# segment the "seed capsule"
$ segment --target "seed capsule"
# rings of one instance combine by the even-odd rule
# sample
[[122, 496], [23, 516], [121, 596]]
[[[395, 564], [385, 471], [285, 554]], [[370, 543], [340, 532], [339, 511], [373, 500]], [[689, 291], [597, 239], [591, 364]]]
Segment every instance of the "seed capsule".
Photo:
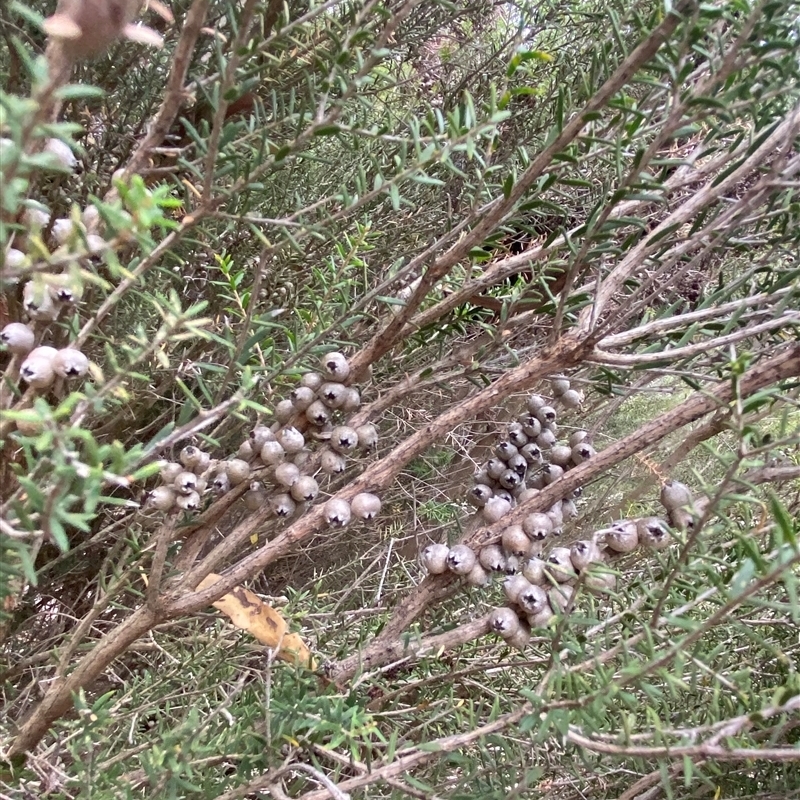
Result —
[[581, 571], [585, 569], [592, 563], [598, 562], [602, 559], [602, 555], [598, 547], [594, 542], [587, 540], [579, 540], [570, 547], [572, 565], [576, 570]]
[[566, 585], [559, 585], [549, 589], [547, 593], [549, 606], [555, 611], [564, 615], [572, 602], [575, 592], [574, 587]]
[[521, 651], [528, 645], [532, 637], [528, 626], [520, 622], [518, 630], [511, 636], [506, 639], [506, 641], [509, 646]]
[[346, 461], [342, 456], [327, 448], [322, 454], [320, 460], [320, 467], [323, 473], [330, 475], [340, 474], [346, 470]]
[[291, 486], [291, 494], [294, 500], [298, 502], [311, 502], [317, 495], [319, 491], [319, 487], [315, 479], [309, 476], [303, 475], [298, 478]]
[[495, 544], [485, 545], [480, 551], [478, 558], [480, 563], [486, 570], [498, 572], [504, 572], [506, 568], [506, 558], [501, 547]]
[[520, 627], [520, 623], [516, 613], [511, 608], [505, 607], [500, 607], [493, 610], [490, 615], [488, 621], [489, 630], [507, 640], [514, 636], [518, 631]]
[[323, 374], [331, 381], [343, 382], [349, 377], [350, 371], [350, 367], [346, 359], [342, 353], [336, 352], [331, 352], [319, 359]]
[[558, 397], [570, 390], [570, 381], [564, 376], [554, 376], [550, 381], [553, 394]]
[[277, 441], [266, 441], [263, 445], [260, 451], [260, 458], [265, 465], [272, 466], [279, 464], [283, 461], [285, 454], [284, 447]]
[[159, 511], [165, 512], [170, 510], [174, 507], [176, 500], [175, 492], [169, 486], [158, 486], [149, 493], [147, 500], [147, 505]]
[[584, 585], [591, 591], [600, 593], [613, 592], [616, 588], [616, 575], [612, 572], [602, 569], [598, 569], [596, 565], [592, 565], [585, 575], [585, 580]]
[[534, 615], [540, 612], [548, 606], [547, 594], [542, 587], [533, 584], [529, 584], [528, 588], [524, 589], [517, 597], [517, 603], [526, 615]]
[[591, 444], [584, 441], [574, 446], [571, 451], [571, 459], [573, 463], [577, 465], [582, 463], [597, 454], [596, 451]]
[[292, 454], [297, 453], [303, 449], [305, 445], [305, 439], [302, 433], [297, 429], [290, 426], [281, 429], [276, 435], [276, 439], [280, 443], [287, 454]]
[[522, 525], [512, 525], [504, 530], [502, 536], [502, 545], [505, 550], [513, 555], [521, 557], [529, 555], [531, 547], [531, 541], [523, 529]]
[[250, 439], [254, 452], [259, 452], [266, 442], [275, 441], [275, 436], [268, 426], [258, 425], [250, 433]]
[[507, 463], [509, 468], [518, 474], [521, 479], [524, 479], [527, 472], [528, 464], [527, 460], [520, 453], [511, 457]]
[[608, 549], [618, 553], [627, 553], [631, 552], [637, 548], [639, 544], [639, 536], [636, 522], [628, 520], [621, 520], [614, 523], [608, 528], [598, 532], [595, 537], [599, 542], [604, 542]]
[[517, 455], [519, 451], [515, 445], [508, 441], [503, 441], [498, 444], [495, 449], [495, 453], [498, 458], [506, 462], [513, 456]]
[[508, 441], [519, 449], [529, 442], [529, 437], [523, 432], [521, 424], [517, 423], [512, 423], [512, 425], [519, 425], [519, 428], [512, 428], [510, 425], [507, 433]]
[[521, 486], [523, 479], [518, 473], [511, 469], [506, 469], [500, 476], [498, 480], [501, 486], [505, 489], [512, 491]]
[[423, 565], [429, 573], [435, 575], [442, 574], [447, 571], [447, 558], [449, 553], [449, 549], [445, 544], [429, 544], [422, 552], [421, 557]]
[[337, 426], [331, 431], [330, 446], [337, 452], [341, 454], [349, 454], [355, 452], [358, 446], [358, 435], [355, 429], [346, 426]]
[[198, 478], [193, 472], [183, 471], [176, 477], [173, 483], [174, 488], [182, 495], [188, 495], [197, 490]]
[[381, 500], [377, 495], [367, 492], [358, 494], [351, 500], [351, 508], [353, 515], [361, 519], [370, 520], [377, 516], [381, 509]]
[[459, 544], [452, 547], [449, 552], [446, 561], [449, 570], [458, 575], [466, 575], [470, 572], [477, 562], [475, 554], [468, 546]]
[[344, 401], [341, 407], [343, 412], [348, 414], [354, 412], [360, 408], [361, 404], [360, 392], [354, 387], [349, 387], [346, 392]]
[[355, 429], [358, 441], [358, 447], [363, 450], [372, 450], [376, 448], [378, 444], [378, 432], [376, 426], [370, 423], [359, 426]]
[[305, 412], [305, 416], [309, 422], [318, 427], [322, 427], [328, 423], [330, 419], [330, 413], [326, 405], [317, 399], [308, 406]]
[[80, 351], [73, 348], [65, 348], [58, 351], [54, 357], [52, 363], [55, 374], [63, 378], [73, 378], [82, 376], [87, 373], [89, 366], [89, 359]]
[[251, 471], [249, 463], [242, 459], [236, 458], [223, 462], [222, 467], [229, 480], [232, 485], [238, 485], [249, 479]]
[[468, 502], [472, 505], [478, 508], [482, 508], [493, 495], [493, 490], [487, 485], [479, 483], [470, 489], [467, 495]]
[[25, 359], [22, 363], [20, 369], [20, 375], [26, 382], [31, 387], [35, 389], [44, 389], [49, 387], [53, 382], [55, 378], [55, 373], [53, 367], [53, 357], [43, 353], [37, 353], [43, 348], [35, 348]]
[[324, 513], [327, 524], [333, 527], [339, 528], [343, 528], [347, 526], [351, 519], [351, 513], [350, 504], [345, 500], [337, 498], [332, 498], [325, 503], [324, 509]]
[[289, 488], [297, 481], [300, 476], [300, 470], [294, 463], [285, 462], [275, 466], [274, 476], [276, 482], [285, 488]]
[[315, 392], [319, 389], [323, 382], [323, 378], [319, 373], [313, 372], [304, 373], [300, 380], [300, 385], [309, 388]]
[[545, 428], [548, 428], [557, 422], [557, 412], [553, 407], [545, 405], [540, 407], [533, 412]]
[[298, 386], [290, 393], [290, 399], [295, 410], [299, 412], [303, 412], [316, 400], [316, 394], [311, 388], [304, 386]]
[[211, 487], [213, 492], [220, 495], [227, 493], [231, 487], [231, 482], [228, 474], [224, 471], [219, 471], [212, 480]]
[[284, 425], [290, 421], [295, 415], [295, 408], [291, 400], [286, 399], [278, 402], [274, 409], [274, 416], [277, 422]]
[[523, 433], [531, 440], [539, 436], [542, 430], [542, 425], [538, 418], [532, 413], [527, 413], [519, 418], [519, 420], [522, 425]]
[[9, 352], [22, 355], [28, 354], [34, 348], [35, 338], [34, 332], [27, 326], [22, 323], [15, 323], [13, 322], [6, 325], [0, 333], [0, 343], [6, 346]]
[[159, 472], [160, 478], [164, 484], [173, 484], [175, 480], [184, 470], [183, 466], [179, 463], [166, 461], [161, 461], [159, 464], [160, 470]]
[[671, 542], [671, 538], [664, 522], [656, 517], [649, 517], [638, 520], [637, 525], [637, 530], [640, 544], [652, 550], [660, 550], [669, 546]]
[[582, 442], [589, 441], [589, 432], [580, 429], [573, 432], [570, 436], [568, 442], [569, 446], [573, 448]]
[[532, 394], [527, 398], [526, 405], [529, 412], [534, 414], [541, 408], [546, 406], [546, 402], [544, 398], [537, 394]]
[[199, 448], [189, 445], [182, 449], [179, 455], [179, 459], [182, 465], [188, 470], [195, 471], [195, 467], [199, 465], [203, 459], [204, 453]]
[[667, 481], [662, 487], [660, 495], [660, 500], [663, 506], [669, 511], [682, 507], [691, 506], [693, 498], [692, 493], [686, 485], [677, 481]]
[[572, 520], [578, 516], [578, 508], [572, 499], [565, 499], [561, 501], [561, 510], [562, 520]]
[[522, 504], [526, 502], [540, 493], [539, 488], [529, 487], [524, 488], [517, 497], [517, 503]]
[[322, 384], [317, 393], [318, 397], [328, 408], [335, 409], [341, 408], [345, 401], [348, 390], [342, 383], [328, 382]]
[[537, 557], [533, 557], [524, 562], [522, 568], [522, 574], [532, 585], [543, 585], [547, 582], [546, 569], [546, 565], [544, 561]]
[[529, 465], [537, 465], [543, 463], [543, 458], [541, 448], [534, 441], [523, 446], [520, 450], [520, 454]]
[[503, 473], [507, 470], [507, 465], [501, 458], [490, 458], [486, 465], [486, 470], [490, 478], [497, 481]]
[[558, 398], [562, 405], [568, 409], [578, 409], [582, 405], [583, 399], [583, 394], [577, 390], [569, 389]]
[[559, 501], [552, 506], [547, 510], [546, 514], [550, 519], [552, 523], [554, 532], [563, 525], [563, 518], [561, 502]]
[[55, 304], [47, 286], [42, 280], [31, 280], [26, 283], [23, 289], [23, 306], [30, 318], [39, 321], [52, 321], [56, 319], [60, 310]]
[[294, 514], [296, 508], [296, 504], [293, 498], [289, 494], [281, 493], [269, 498], [270, 505], [274, 514], [280, 518], [287, 518]]
[[523, 575], [519, 574], [507, 576], [503, 582], [503, 590], [509, 602], [516, 604], [521, 593], [527, 590], [532, 586]]
[[504, 498], [495, 495], [486, 502], [481, 511], [484, 518], [490, 524], [496, 522], [511, 510], [511, 502]]
[[544, 466], [542, 471], [545, 485], [550, 485], [562, 477], [564, 473], [564, 469], [554, 464]]
[[531, 628], [532, 629], [539, 629], [548, 627], [549, 623], [555, 616], [548, 602], [548, 604], [535, 614], [531, 614], [527, 616], [527, 621]]
[[477, 562], [465, 577], [466, 582], [471, 586], [478, 587], [482, 587], [488, 585], [490, 582], [490, 576], [482, 566]]
[[536, 438], [535, 442], [542, 450], [546, 450], [552, 447], [557, 441], [555, 433], [552, 429], [544, 428]]
[[243, 501], [247, 509], [252, 512], [260, 510], [270, 499], [268, 494], [260, 482], [255, 481], [250, 484], [249, 490], [243, 495]]
[[566, 445], [560, 444], [556, 444], [551, 449], [549, 456], [550, 462], [565, 469], [571, 465], [572, 455], [572, 449]]
[[199, 493], [195, 491], [192, 491], [187, 493], [183, 493], [176, 496], [175, 505], [180, 509], [187, 512], [197, 511], [201, 505], [201, 499]]
[[77, 165], [77, 159], [70, 147], [60, 139], [50, 138], [46, 141], [43, 151], [53, 156], [61, 168], [69, 171], [73, 171]]
[[522, 527], [526, 535], [533, 541], [543, 542], [553, 532], [553, 525], [552, 521], [548, 515], [540, 512], [533, 512], [525, 517], [522, 523]]
[[548, 573], [558, 582], [565, 582], [574, 579], [576, 575], [572, 564], [570, 548], [564, 547], [556, 547], [551, 550], [546, 560]]

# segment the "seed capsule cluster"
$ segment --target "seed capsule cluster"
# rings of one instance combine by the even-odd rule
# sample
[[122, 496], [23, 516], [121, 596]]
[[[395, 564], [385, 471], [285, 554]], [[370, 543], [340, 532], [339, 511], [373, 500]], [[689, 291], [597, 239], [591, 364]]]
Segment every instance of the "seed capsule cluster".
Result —
[[[163, 462], [161, 469], [161, 484], [150, 493], [147, 506], [161, 512], [174, 510], [195, 511], [201, 507], [203, 493], [223, 495], [245, 482], [249, 484], [241, 500], [248, 511], [255, 512], [268, 508], [274, 517], [284, 519], [298, 517], [323, 493], [319, 482], [329, 483], [346, 470], [348, 462], [377, 447], [378, 429], [370, 423], [352, 427], [347, 425], [347, 417], [361, 406], [359, 390], [345, 383], [350, 375], [350, 366], [342, 353], [334, 352], [321, 357], [319, 371], [304, 374], [288, 399], [278, 402], [274, 410], [276, 420], [272, 425], [258, 424], [239, 447], [235, 457], [219, 460], [191, 444], [181, 451], [178, 462]], [[381, 499], [373, 493], [361, 492], [348, 501], [334, 497], [324, 503], [324, 519], [331, 528], [344, 528], [353, 520], [373, 520], [381, 511]]]
[[[692, 524], [692, 494], [685, 485], [669, 480], [660, 494], [670, 524], [657, 517], [617, 521], [593, 534], [591, 538], [561, 545], [562, 525], [578, 515], [576, 500], [580, 493], [562, 499], [545, 512], [531, 512], [519, 523], [506, 526], [498, 543], [488, 544], [476, 552], [466, 545], [429, 544], [421, 553], [421, 562], [430, 574], [455, 573], [472, 586], [489, 586], [493, 574], [503, 575], [503, 590], [507, 604], [491, 611], [488, 629], [520, 649], [531, 639], [531, 630], [546, 627], [555, 616], [567, 612], [574, 602], [578, 585], [595, 592], [615, 591], [617, 577], [608, 564], [640, 547], [659, 551], [674, 541], [669, 528], [684, 529]], [[559, 438], [558, 411], [539, 393], [528, 396], [524, 414], [508, 425], [491, 458], [478, 471], [467, 498], [486, 525], [498, 522], [516, 505], [532, 497], [571, 468], [595, 456], [589, 432], [574, 429], [568, 437]], [[575, 399], [566, 393], [572, 392], [567, 378], [558, 376], [551, 380], [553, 396], [568, 408], [575, 408], [583, 398]]]

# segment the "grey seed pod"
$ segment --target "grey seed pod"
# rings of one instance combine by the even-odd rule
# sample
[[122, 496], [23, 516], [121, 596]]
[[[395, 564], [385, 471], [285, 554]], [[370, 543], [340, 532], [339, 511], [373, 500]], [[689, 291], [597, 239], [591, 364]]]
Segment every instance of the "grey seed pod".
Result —
[[520, 427], [520, 430], [508, 430], [507, 433], [508, 441], [519, 449], [529, 442], [529, 438]]
[[500, 487], [494, 488], [494, 496], [505, 500], [509, 503], [512, 508], [515, 506], [515, 501], [513, 495], [507, 490]]
[[170, 510], [174, 507], [176, 499], [176, 495], [172, 488], [165, 486], [159, 486], [152, 490], [149, 494], [146, 502], [147, 506], [151, 507], [159, 511], [165, 512]]
[[639, 539], [637, 525], [635, 521], [627, 520], [621, 520], [614, 523], [608, 528], [597, 532], [594, 538], [598, 541], [605, 544], [607, 548], [617, 553], [630, 553], [638, 547], [639, 543]]
[[449, 548], [443, 544], [436, 543], [426, 546], [421, 553], [421, 560], [423, 565], [430, 574], [437, 575], [442, 574], [447, 571], [447, 558], [449, 554]]
[[232, 485], [238, 485], [249, 479], [251, 470], [249, 463], [243, 459], [235, 458], [222, 462], [221, 466]]
[[571, 459], [573, 463], [577, 465], [582, 463], [597, 454], [596, 451], [592, 445], [587, 442], [583, 441], [574, 446], [571, 451]]
[[540, 407], [533, 412], [545, 428], [548, 428], [557, 421], [557, 413], [554, 407], [545, 405]]
[[518, 448], [509, 441], [502, 441], [496, 446], [494, 451], [496, 456], [500, 459], [506, 462], [513, 456], [518, 454]]
[[539, 512], [534, 512], [529, 514], [523, 519], [522, 526], [524, 532], [532, 541], [541, 542], [545, 541], [552, 532], [554, 527], [551, 518], [546, 514]]
[[15, 354], [26, 355], [34, 348], [35, 338], [34, 332], [24, 323], [13, 322], [6, 325], [0, 333], [0, 343], [6, 346], [8, 351]]
[[578, 516], [578, 508], [572, 499], [563, 499], [561, 503], [562, 520], [568, 521], [574, 519]]
[[88, 232], [96, 233], [100, 230], [101, 217], [98, 208], [92, 204], [84, 208], [81, 215], [82, 222]]
[[563, 374], [558, 376], [555, 376], [550, 380], [552, 392], [556, 397], [560, 397], [566, 392], [570, 390], [570, 382]]
[[20, 370], [20, 375], [26, 382], [31, 387], [35, 389], [44, 389], [49, 387], [53, 382], [55, 378], [55, 373], [53, 367], [53, 360], [45, 355], [35, 355], [36, 351], [42, 348], [37, 348], [28, 355], [22, 363]]
[[564, 407], [568, 409], [578, 409], [582, 405], [583, 399], [582, 393], [574, 389], [570, 389], [559, 396], [559, 400]]
[[303, 412], [315, 401], [316, 397], [315, 391], [306, 386], [301, 385], [292, 390], [290, 394], [290, 399], [294, 409], [299, 412]]
[[519, 557], [523, 557], [529, 555], [531, 547], [531, 541], [524, 531], [522, 525], [511, 525], [503, 531], [501, 540], [503, 548], [508, 552]]
[[349, 377], [350, 371], [350, 367], [347, 360], [343, 354], [339, 352], [333, 352], [327, 354], [320, 359], [320, 364], [324, 376], [329, 380], [334, 381], [343, 382]]
[[519, 594], [516, 602], [525, 613], [527, 615], [533, 615], [538, 613], [548, 606], [547, 592], [540, 586], [529, 583], [529, 586]]
[[490, 478], [497, 481], [503, 473], [507, 470], [507, 466], [504, 460], [497, 458], [490, 458], [486, 465], [486, 470]]
[[526, 502], [540, 493], [540, 489], [532, 487], [527, 487], [521, 491], [517, 498], [517, 503], [521, 504]]
[[285, 450], [279, 441], [266, 441], [260, 449], [260, 457], [265, 465], [273, 466], [281, 463], [285, 456]]
[[266, 442], [271, 441], [275, 441], [275, 436], [269, 427], [262, 425], [257, 425], [250, 433], [249, 437], [254, 452], [259, 452]]
[[498, 479], [500, 484], [504, 489], [513, 490], [521, 486], [523, 479], [518, 473], [511, 469], [507, 469]]
[[328, 423], [330, 419], [330, 412], [326, 405], [317, 399], [306, 409], [305, 414], [306, 418], [309, 422], [318, 427], [322, 427]]
[[576, 575], [572, 564], [570, 548], [564, 547], [556, 547], [551, 550], [546, 560], [548, 574], [552, 576], [557, 582], [565, 582], [574, 579]]
[[571, 466], [572, 454], [572, 449], [566, 445], [558, 443], [552, 447], [549, 456], [550, 462], [565, 469]]
[[521, 416], [519, 419], [523, 427], [523, 433], [531, 440], [539, 436], [542, 430], [542, 425], [538, 418], [533, 413], [529, 413]]
[[228, 475], [225, 471], [219, 471], [214, 477], [211, 483], [212, 491], [221, 495], [227, 493], [231, 487], [231, 481]]
[[45, 358], [51, 361], [54, 359], [58, 352], [53, 346], [42, 345], [35, 348], [29, 353], [29, 357], [36, 358]]
[[528, 488], [532, 488], [538, 490], [542, 490], [545, 486], [544, 475], [542, 470], [539, 470], [532, 474], [529, 472], [526, 481], [527, 479]]
[[511, 510], [511, 503], [504, 498], [495, 495], [486, 502], [481, 511], [484, 518], [489, 524], [496, 522]]
[[457, 544], [452, 547], [449, 552], [446, 561], [449, 570], [458, 575], [467, 575], [473, 568], [477, 562], [475, 554], [468, 546], [461, 544]]
[[490, 631], [507, 640], [514, 636], [518, 631], [520, 627], [520, 623], [517, 615], [511, 608], [505, 607], [500, 607], [494, 609], [490, 614], [488, 620], [488, 626]]
[[296, 480], [291, 487], [291, 496], [298, 502], [310, 502], [314, 500], [320, 490], [316, 480], [310, 476], [303, 475]]
[[556, 436], [552, 429], [547, 428], [543, 428], [540, 434], [535, 439], [536, 444], [543, 450], [547, 450], [553, 446], [557, 442]]
[[351, 413], [357, 411], [361, 405], [360, 393], [356, 387], [349, 387], [346, 392], [345, 399], [340, 409], [345, 413]]
[[506, 639], [506, 642], [509, 646], [521, 651], [530, 643], [532, 636], [528, 625], [524, 623], [520, 622], [518, 630], [511, 636]]
[[328, 382], [322, 384], [317, 393], [318, 398], [329, 408], [334, 409], [338, 409], [342, 407], [345, 401], [348, 389], [343, 384], [334, 382]]
[[535, 414], [542, 407], [546, 406], [546, 402], [544, 398], [537, 394], [530, 394], [526, 401], [526, 406], [528, 411]]
[[495, 544], [485, 545], [480, 551], [478, 558], [480, 563], [486, 570], [500, 572], [504, 572], [506, 568], [506, 558], [501, 547]]
[[381, 511], [381, 500], [377, 495], [364, 492], [356, 495], [351, 502], [351, 508], [354, 515], [360, 519], [371, 520]]
[[310, 450], [303, 449], [292, 455], [290, 461], [303, 471], [305, 466], [309, 461], [311, 454]]
[[161, 481], [165, 484], [172, 485], [175, 480], [184, 470], [183, 466], [179, 463], [166, 461], [161, 461], [159, 464], [160, 469], [159, 473]]
[[572, 565], [577, 571], [581, 571], [587, 568], [590, 564], [601, 561], [602, 555], [599, 548], [593, 541], [587, 540], [580, 540], [572, 544], [570, 549]]
[[537, 465], [543, 462], [542, 452], [540, 446], [534, 442], [530, 442], [522, 447], [520, 450], [520, 454], [529, 465]]
[[637, 521], [637, 529], [640, 544], [652, 550], [660, 550], [668, 547], [671, 543], [671, 538], [666, 524], [660, 519], [656, 517], [647, 517]]
[[201, 463], [203, 455], [208, 455], [203, 453], [200, 449], [192, 445], [188, 445], [182, 449], [179, 455], [179, 459], [182, 465], [188, 470], [195, 471], [195, 467]]
[[520, 594], [532, 586], [522, 574], [515, 574], [506, 576], [503, 582], [503, 590], [509, 602], [517, 604]]
[[684, 508], [677, 508], [668, 511], [668, 518], [672, 527], [679, 531], [693, 530], [694, 526], [694, 515], [688, 510]]
[[60, 309], [54, 302], [52, 297], [46, 285], [33, 281], [29, 281], [24, 285], [23, 292], [23, 306], [28, 315], [33, 319], [39, 321], [52, 321], [56, 319], [59, 313]]
[[324, 381], [323, 376], [316, 372], [310, 372], [303, 374], [300, 380], [300, 385], [309, 388], [315, 392], [318, 390]]
[[291, 400], [286, 399], [278, 402], [274, 409], [274, 416], [278, 423], [285, 425], [295, 416], [296, 410]]
[[198, 478], [193, 472], [183, 471], [175, 478], [173, 485], [174, 487], [180, 494], [187, 495], [197, 490]]
[[591, 591], [601, 593], [613, 592], [616, 588], [616, 575], [610, 571], [598, 569], [594, 565], [586, 572], [584, 585]]
[[255, 512], [261, 509], [264, 505], [268, 503], [270, 498], [268, 494], [260, 482], [255, 481], [250, 484], [249, 490], [243, 495], [243, 500], [246, 507], [250, 512]]
[[584, 441], [589, 441], [589, 432], [580, 429], [573, 432], [570, 436], [568, 442], [569, 446], [572, 448]]
[[302, 433], [296, 428], [290, 426], [281, 429], [276, 435], [276, 439], [282, 446], [287, 454], [293, 454], [302, 450], [305, 445], [305, 439]]
[[372, 450], [376, 448], [378, 443], [378, 432], [376, 426], [371, 423], [366, 423], [356, 428], [358, 443], [358, 447], [363, 450]]
[[505, 574], [510, 575], [520, 572], [521, 564], [519, 557], [507, 553], [505, 561]]
[[677, 508], [691, 506], [693, 499], [690, 489], [684, 484], [678, 481], [670, 480], [662, 486], [660, 494], [660, 500], [662, 504], [667, 511]]
[[527, 472], [528, 464], [527, 460], [520, 454], [511, 457], [507, 462], [509, 469], [513, 470], [521, 479], [525, 478]]
[[542, 586], [547, 582], [546, 565], [544, 561], [538, 557], [532, 557], [524, 562], [522, 568], [522, 575], [532, 584]]
[[478, 508], [482, 508], [493, 495], [493, 491], [488, 485], [482, 484], [477, 484], [469, 490], [467, 496], [468, 502], [472, 505]]
[[66, 347], [57, 352], [53, 360], [53, 370], [60, 378], [78, 378], [86, 374], [89, 370], [89, 359], [79, 350], [77, 350], [73, 347]]
[[340, 474], [346, 470], [346, 462], [343, 456], [329, 449], [325, 449], [322, 454], [320, 461], [320, 467], [323, 473], [330, 475]]
[[200, 475], [198, 475], [197, 485], [196, 490], [201, 495], [206, 491], [207, 485], [207, 477]]
[[571, 495], [573, 499], [574, 498], [577, 499], [581, 497], [583, 493], [583, 489], [580, 485], [573, 490]]
[[287, 518], [293, 515], [296, 509], [296, 502], [289, 494], [281, 493], [271, 497], [269, 501], [272, 510], [275, 515], [281, 518]]
[[527, 621], [532, 630], [545, 628], [548, 627], [549, 623], [555, 616], [548, 602], [547, 606], [543, 608], [536, 614], [527, 615]]
[[177, 495], [175, 501], [176, 507], [184, 511], [189, 512], [195, 511], [199, 509], [201, 505], [201, 499], [199, 493], [195, 491], [190, 491], [192, 492]]
[[563, 525], [563, 516], [561, 502], [559, 500], [545, 512], [552, 522], [554, 531]]
[[558, 465], [550, 464], [544, 466], [542, 472], [545, 485], [550, 485], [562, 477], [564, 473], [564, 469]]
[[294, 463], [284, 462], [276, 465], [274, 472], [274, 478], [277, 483], [285, 488], [289, 488], [300, 478], [300, 470]]
[[476, 484], [483, 484], [491, 486], [494, 480], [488, 474], [487, 470], [484, 468], [480, 468], [475, 471], [473, 475], [473, 479]]
[[349, 454], [355, 452], [358, 447], [358, 434], [356, 430], [347, 426], [337, 426], [331, 432], [330, 445], [332, 449], [341, 454]]
[[489, 575], [480, 563], [476, 563], [470, 571], [465, 577], [466, 581], [470, 586], [479, 587], [483, 587], [489, 584], [491, 579]]
[[558, 613], [564, 614], [572, 602], [575, 592], [574, 587], [565, 585], [550, 587], [547, 593], [548, 598], [548, 602], [551, 608]]
[[328, 500], [324, 506], [324, 513], [327, 524], [333, 527], [339, 528], [343, 528], [347, 526], [351, 519], [351, 511], [349, 503], [345, 500], [335, 497]]

